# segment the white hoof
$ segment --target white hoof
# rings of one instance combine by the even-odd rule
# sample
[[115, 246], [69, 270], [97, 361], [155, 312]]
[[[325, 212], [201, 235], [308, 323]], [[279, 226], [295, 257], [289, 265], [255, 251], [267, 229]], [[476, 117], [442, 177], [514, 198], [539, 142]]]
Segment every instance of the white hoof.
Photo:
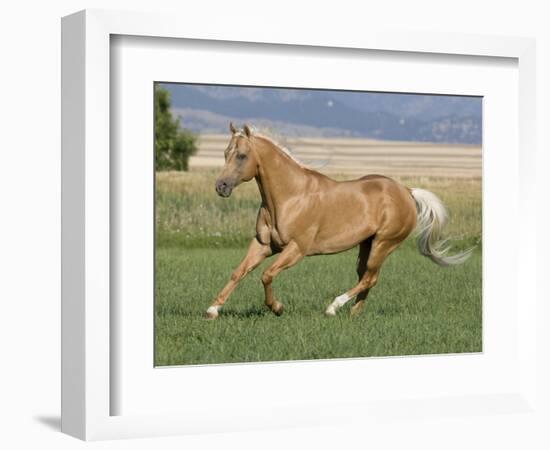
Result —
[[208, 308], [206, 312], [206, 318], [209, 319], [216, 319], [219, 315], [219, 306], [215, 306], [213, 305]]
[[348, 296], [348, 294], [343, 294], [337, 297], [336, 297], [334, 301], [329, 305], [325, 312], [326, 316], [335, 316], [338, 309], [345, 305], [347, 301], [349, 301], [352, 297]]

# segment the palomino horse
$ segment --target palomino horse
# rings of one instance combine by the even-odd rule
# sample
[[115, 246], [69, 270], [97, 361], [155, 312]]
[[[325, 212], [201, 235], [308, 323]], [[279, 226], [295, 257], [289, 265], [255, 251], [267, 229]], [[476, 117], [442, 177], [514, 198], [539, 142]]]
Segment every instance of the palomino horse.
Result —
[[254, 133], [246, 124], [241, 131], [230, 124], [231, 139], [225, 153], [225, 165], [216, 182], [216, 192], [223, 197], [229, 197], [236, 186], [243, 182], [256, 179], [262, 201], [256, 222], [256, 236], [252, 239], [245, 257], [207, 311], [206, 318], [216, 319], [221, 308], [241, 280], [268, 257], [275, 254], [280, 254], [262, 276], [265, 293], [265, 303], [277, 316], [283, 313], [283, 305], [273, 296], [272, 281], [280, 272], [296, 264], [306, 256], [338, 253], [359, 245], [357, 272], [359, 280], [356, 286], [334, 299], [326, 310], [326, 315], [334, 316], [339, 308], [352, 299], [357, 298], [351, 311], [353, 315], [361, 310], [370, 289], [376, 284], [382, 264], [389, 254], [399, 246], [417, 226], [419, 232], [418, 247], [421, 253], [442, 266], [458, 264], [468, 259], [470, 251], [451, 256], [447, 256], [448, 246], [441, 239], [441, 232], [446, 219], [446, 208], [433, 193], [420, 189], [410, 189], [385, 176], [369, 175], [356, 180], [338, 182], [301, 164], [285, 149], [266, 136]]

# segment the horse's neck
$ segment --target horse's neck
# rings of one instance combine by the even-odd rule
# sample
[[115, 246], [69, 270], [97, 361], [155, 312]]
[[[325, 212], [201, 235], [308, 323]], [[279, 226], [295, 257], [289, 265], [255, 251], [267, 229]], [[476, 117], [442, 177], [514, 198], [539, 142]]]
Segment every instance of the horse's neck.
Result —
[[302, 192], [305, 185], [309, 177], [308, 171], [281, 150], [277, 149], [272, 143], [263, 140], [262, 144], [257, 148], [257, 156], [259, 160], [259, 174], [256, 179], [262, 198], [263, 203], [268, 209], [273, 219], [276, 220], [277, 212], [287, 200]]

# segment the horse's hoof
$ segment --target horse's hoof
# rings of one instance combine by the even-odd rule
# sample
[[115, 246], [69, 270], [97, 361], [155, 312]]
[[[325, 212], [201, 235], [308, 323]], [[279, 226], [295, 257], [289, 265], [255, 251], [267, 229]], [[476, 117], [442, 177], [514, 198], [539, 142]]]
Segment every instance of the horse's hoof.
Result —
[[275, 302], [271, 309], [273, 313], [277, 316], [281, 316], [283, 314], [284, 308], [283, 304], [278, 302]]
[[331, 305], [326, 309], [325, 314], [325, 316], [329, 317], [333, 317], [336, 316], [336, 309]]
[[210, 306], [207, 310], [205, 314], [205, 319], [208, 320], [213, 320], [217, 319], [219, 315], [218, 308], [219, 307], [214, 306]]

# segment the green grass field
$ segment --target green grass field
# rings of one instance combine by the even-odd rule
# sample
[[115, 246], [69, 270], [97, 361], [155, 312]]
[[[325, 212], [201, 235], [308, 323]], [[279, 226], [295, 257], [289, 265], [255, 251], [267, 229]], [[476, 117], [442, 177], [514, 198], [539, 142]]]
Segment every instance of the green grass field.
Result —
[[447, 204], [451, 214], [448, 230], [458, 249], [477, 244], [475, 253], [463, 266], [442, 269], [419, 254], [412, 239], [408, 240], [387, 259], [378, 284], [372, 291], [360, 316], [350, 317], [348, 304], [333, 319], [322, 314], [329, 303], [356, 283], [355, 266], [357, 249], [336, 255], [310, 257], [278, 276], [274, 283], [275, 295], [285, 306], [284, 314], [277, 318], [263, 304], [263, 289], [260, 279], [261, 272], [273, 259], [267, 261], [241, 283], [229, 300], [216, 321], [204, 321], [203, 314], [245, 253], [245, 246], [253, 235], [259, 196], [253, 183], [239, 187], [230, 199], [217, 198], [213, 186], [216, 172], [157, 173], [156, 222], [157, 235], [155, 327], [156, 334], [155, 365], [172, 365], [284, 360], [471, 352], [479, 352], [482, 348], [481, 251], [481, 180], [412, 178], [399, 180], [410, 186], [427, 188], [438, 194]]

